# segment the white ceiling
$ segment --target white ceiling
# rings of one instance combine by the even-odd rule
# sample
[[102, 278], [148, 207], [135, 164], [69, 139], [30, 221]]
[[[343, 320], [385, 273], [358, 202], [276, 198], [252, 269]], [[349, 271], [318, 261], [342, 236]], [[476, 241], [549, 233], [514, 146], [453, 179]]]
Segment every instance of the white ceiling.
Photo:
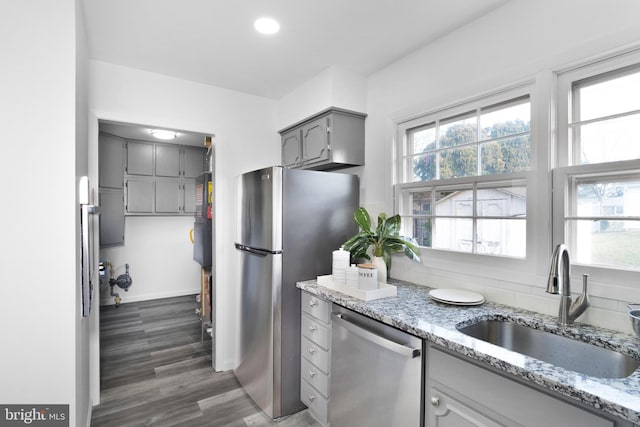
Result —
[[205, 134], [191, 132], [173, 129], [162, 129], [176, 131], [177, 135], [175, 139], [169, 140], [162, 140], [154, 137], [149, 133], [153, 129], [159, 129], [147, 126], [132, 124], [126, 124], [107, 121], [100, 121], [99, 126], [100, 131], [108, 134], [115, 135], [128, 140], [136, 140], [158, 142], [170, 143], [195, 146], [204, 146], [204, 142]]
[[[502, 5], [509, 0], [218, 0], [84, 0], [84, 5], [90, 58], [271, 98], [279, 99], [330, 66], [344, 67], [366, 77], [398, 59]], [[264, 15], [278, 19], [282, 30], [274, 36], [258, 35], [253, 28], [253, 20]]]

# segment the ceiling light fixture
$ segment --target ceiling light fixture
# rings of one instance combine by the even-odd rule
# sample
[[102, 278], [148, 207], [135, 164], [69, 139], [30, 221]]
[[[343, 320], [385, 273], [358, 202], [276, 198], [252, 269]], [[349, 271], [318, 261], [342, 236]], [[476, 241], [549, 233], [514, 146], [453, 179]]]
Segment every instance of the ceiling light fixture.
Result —
[[254, 23], [254, 27], [259, 33], [269, 35], [277, 33], [279, 31], [280, 27], [279, 23], [273, 19], [266, 17], [257, 19]]
[[150, 129], [150, 134], [156, 138], [164, 140], [168, 140], [173, 139], [177, 137], [177, 132], [164, 130], [160, 130], [152, 129], [151, 131]]

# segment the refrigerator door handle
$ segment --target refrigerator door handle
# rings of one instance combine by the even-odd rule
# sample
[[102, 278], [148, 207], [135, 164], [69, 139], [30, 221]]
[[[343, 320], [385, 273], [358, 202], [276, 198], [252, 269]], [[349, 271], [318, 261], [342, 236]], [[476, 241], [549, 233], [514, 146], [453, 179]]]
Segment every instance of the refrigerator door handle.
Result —
[[244, 245], [237, 243], [235, 243], [236, 250], [237, 249], [243, 251], [260, 256], [265, 256], [273, 254], [279, 254], [283, 252], [281, 251], [273, 251], [255, 248], [254, 248]]
[[397, 343], [358, 326], [344, 318], [341, 314], [332, 313], [332, 320], [349, 331], [360, 336], [368, 341], [376, 344], [384, 348], [409, 358], [415, 358], [421, 356], [421, 349], [408, 347], [402, 344]]

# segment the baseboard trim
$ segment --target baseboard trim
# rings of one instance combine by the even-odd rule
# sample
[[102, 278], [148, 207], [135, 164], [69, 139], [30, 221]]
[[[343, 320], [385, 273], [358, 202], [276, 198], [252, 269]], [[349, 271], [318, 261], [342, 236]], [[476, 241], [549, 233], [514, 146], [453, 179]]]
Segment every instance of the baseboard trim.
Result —
[[[120, 295], [124, 298], [122, 304], [133, 302], [145, 301], [157, 299], [168, 298], [189, 295], [194, 295], [200, 293], [201, 289], [199, 288], [194, 288], [183, 290], [157, 293], [140, 295], [128, 297], [125, 293]], [[101, 301], [101, 306], [115, 305], [115, 302], [110, 298], [107, 302]]]

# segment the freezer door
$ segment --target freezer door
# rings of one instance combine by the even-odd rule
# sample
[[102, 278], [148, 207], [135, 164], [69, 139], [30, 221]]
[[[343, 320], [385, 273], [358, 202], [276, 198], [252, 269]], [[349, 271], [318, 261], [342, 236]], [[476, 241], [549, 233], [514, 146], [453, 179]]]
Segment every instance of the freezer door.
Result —
[[242, 175], [238, 178], [239, 208], [240, 217], [237, 242], [249, 247], [258, 248], [274, 251], [282, 249], [282, 167], [273, 167], [250, 172]]
[[248, 394], [269, 417], [276, 418], [280, 416], [280, 331], [280, 315], [281, 309], [279, 300], [281, 277], [281, 254], [275, 254], [235, 245], [241, 255], [241, 285], [240, 294], [242, 309], [240, 315], [239, 354], [240, 362], [234, 373]]

